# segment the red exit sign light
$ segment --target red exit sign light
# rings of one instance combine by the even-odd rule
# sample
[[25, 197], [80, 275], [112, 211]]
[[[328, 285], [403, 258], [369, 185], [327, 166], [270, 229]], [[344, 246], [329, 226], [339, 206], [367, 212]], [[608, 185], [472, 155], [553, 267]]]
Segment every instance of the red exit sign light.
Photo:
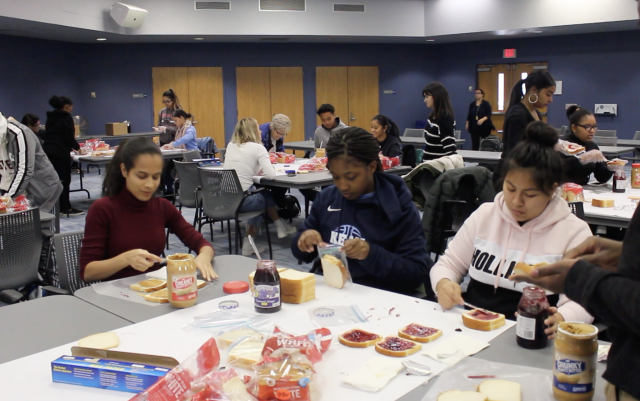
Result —
[[516, 58], [517, 54], [517, 53], [516, 49], [504, 49], [503, 52], [503, 58], [507, 59], [511, 59]]

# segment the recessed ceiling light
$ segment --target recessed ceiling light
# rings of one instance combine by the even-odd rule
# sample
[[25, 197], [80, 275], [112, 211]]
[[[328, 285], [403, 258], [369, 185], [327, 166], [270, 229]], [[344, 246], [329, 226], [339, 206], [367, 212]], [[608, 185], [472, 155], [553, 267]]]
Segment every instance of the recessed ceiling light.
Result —
[[199, 41], [201, 41], [205, 39], [201, 37], [196, 37], [198, 38], [194, 38], [194, 40]]
[[433, 42], [436, 40], [434, 39], [426, 39], [427, 42]]
[[100, 41], [105, 41], [108, 39], [104, 38], [98, 38], [95, 40]]

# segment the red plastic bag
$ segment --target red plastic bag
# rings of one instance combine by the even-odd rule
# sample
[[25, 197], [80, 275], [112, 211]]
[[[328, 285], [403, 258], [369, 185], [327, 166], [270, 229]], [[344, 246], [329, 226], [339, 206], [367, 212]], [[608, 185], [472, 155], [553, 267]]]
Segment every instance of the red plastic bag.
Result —
[[14, 203], [11, 208], [13, 212], [24, 211], [30, 209], [32, 206], [30, 201], [24, 195], [20, 195], [14, 199]]
[[277, 161], [278, 157], [276, 153], [269, 153], [270, 161], [271, 164], [277, 164], [278, 160]]
[[211, 338], [200, 347], [196, 353], [191, 355], [184, 361], [146, 390], [130, 399], [130, 401], [179, 401], [183, 400], [183, 396], [193, 388], [199, 387], [198, 381], [211, 372], [217, 370], [220, 362], [220, 354], [215, 339]]
[[321, 328], [310, 331], [307, 335], [297, 336], [283, 332], [276, 328], [273, 334], [268, 337], [265, 343], [262, 354], [265, 361], [269, 360], [274, 352], [282, 348], [293, 349], [297, 349], [303, 354], [307, 356], [313, 364], [322, 360], [322, 355], [329, 347], [331, 343], [332, 337], [331, 331], [327, 328]]
[[227, 401], [231, 400], [252, 401], [256, 401], [256, 398], [249, 393], [247, 389], [247, 384], [251, 379], [248, 375], [243, 378], [238, 376], [237, 372], [232, 368], [222, 371], [214, 371], [209, 373], [190, 390], [182, 396], [181, 401]]

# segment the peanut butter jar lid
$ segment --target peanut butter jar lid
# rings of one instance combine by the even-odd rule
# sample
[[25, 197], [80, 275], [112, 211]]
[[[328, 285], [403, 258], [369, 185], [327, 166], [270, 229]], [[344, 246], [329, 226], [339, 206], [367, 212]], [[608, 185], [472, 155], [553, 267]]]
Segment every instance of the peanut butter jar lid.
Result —
[[232, 282], [228, 282], [223, 285], [223, 291], [230, 294], [241, 293], [247, 292], [249, 289], [249, 285], [247, 282], [243, 281], [230, 281]]

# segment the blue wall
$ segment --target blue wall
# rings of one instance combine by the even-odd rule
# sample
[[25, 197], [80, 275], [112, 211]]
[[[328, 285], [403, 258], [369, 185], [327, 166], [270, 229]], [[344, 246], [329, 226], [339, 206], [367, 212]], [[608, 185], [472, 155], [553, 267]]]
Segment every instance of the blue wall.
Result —
[[78, 108], [79, 81], [78, 77], [80, 61], [77, 56], [77, 52], [73, 45], [65, 43], [0, 35], [0, 48], [2, 52], [2, 60], [0, 64], [0, 112], [6, 116], [12, 116], [20, 121], [25, 113], [33, 113], [40, 117], [43, 125], [46, 119], [46, 111], [51, 109], [47, 100], [53, 95], [61, 95], [71, 97], [74, 101], [74, 106]]
[[595, 103], [618, 103], [618, 116], [596, 116], [601, 129], [616, 129], [619, 138], [632, 138], [635, 132], [640, 129], [640, 115], [638, 111], [640, 98], [640, 31], [630, 31], [602, 34], [591, 34], [521, 39], [508, 39], [485, 42], [474, 42], [436, 46], [438, 62], [436, 76], [450, 91], [459, 128], [466, 117], [469, 104], [473, 99], [473, 93], [468, 91], [468, 87], [476, 84], [476, 65], [502, 63], [502, 48], [516, 48], [518, 56], [513, 62], [526, 62], [545, 61], [549, 63], [549, 71], [556, 80], [563, 81], [563, 94], [554, 97], [554, 102], [549, 106], [548, 121], [555, 126], [566, 125], [565, 103], [577, 103], [593, 111]]
[[[92, 132], [100, 131], [106, 122], [130, 119], [133, 131], [145, 131], [155, 124], [153, 117], [151, 70], [153, 66], [219, 66], [223, 68], [225, 120], [225, 136], [229, 139], [237, 120], [235, 68], [239, 66], [302, 66], [305, 104], [305, 138], [312, 136], [316, 126], [315, 67], [331, 65], [378, 65], [380, 75], [380, 111], [395, 120], [401, 128], [414, 126], [415, 120], [426, 118], [426, 111], [421, 96], [421, 90], [427, 82], [435, 78], [435, 66], [424, 63], [424, 46], [404, 45], [255, 44], [101, 44], [81, 45], [80, 50], [84, 59], [80, 73], [81, 100], [85, 108], [77, 111], [90, 121]], [[145, 99], [132, 99], [132, 93], [146, 93], [150, 96]], [[381, 94], [386, 88], [398, 91], [394, 96]], [[90, 92], [97, 92], [97, 99], [89, 99]]]
[[[598, 123], [604, 129], [617, 129], [619, 138], [630, 138], [636, 130], [640, 130], [640, 115], [636, 111], [640, 93], [640, 31], [487, 41], [437, 45], [298, 44], [213, 44], [204, 43], [182, 44], [75, 44], [6, 36], [0, 36], [0, 47], [11, 59], [0, 64], [0, 112], [20, 118], [25, 112], [34, 112], [44, 119], [48, 98], [53, 94], [69, 95], [75, 102], [75, 113], [87, 117], [93, 134], [102, 133], [105, 122], [131, 120], [134, 131], [144, 131], [154, 125], [151, 70], [153, 66], [223, 66], [226, 133], [228, 139], [236, 120], [235, 66], [302, 66], [304, 74], [305, 136], [309, 137], [315, 129], [315, 67], [331, 65], [378, 65], [380, 69], [380, 111], [395, 120], [402, 130], [428, 115], [421, 98], [421, 90], [431, 79], [443, 82], [450, 92], [459, 127], [463, 127], [468, 105], [473, 97], [467, 88], [476, 84], [476, 64], [502, 63], [502, 48], [518, 48], [518, 57], [515, 62], [548, 61], [551, 74], [563, 83], [563, 95], [556, 96], [549, 110], [549, 122], [557, 127], [565, 123], [564, 103], [577, 103], [591, 109], [595, 103], [618, 103], [619, 115], [615, 117], [598, 117]], [[149, 98], [133, 99], [132, 93], [147, 93]], [[396, 89], [396, 95], [383, 95], [385, 89]], [[97, 99], [89, 98], [92, 91], [97, 93]]]

